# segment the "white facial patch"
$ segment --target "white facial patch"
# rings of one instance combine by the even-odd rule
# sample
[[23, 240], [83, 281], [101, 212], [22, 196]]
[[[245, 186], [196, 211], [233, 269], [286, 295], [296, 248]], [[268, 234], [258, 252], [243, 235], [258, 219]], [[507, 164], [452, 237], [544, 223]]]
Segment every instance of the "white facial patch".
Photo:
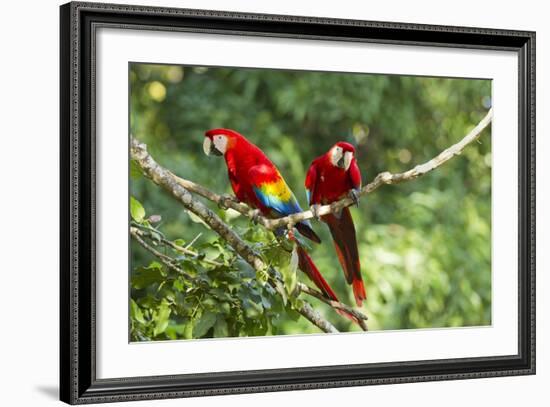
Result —
[[224, 135], [215, 135], [211, 138], [206, 136], [203, 143], [203, 150], [206, 155], [212, 155], [210, 154], [219, 155], [224, 155], [226, 151], [227, 147], [227, 137]]
[[349, 151], [344, 154], [344, 164], [346, 172], [349, 169], [351, 162], [353, 158], [353, 153], [350, 151]]
[[219, 151], [222, 155], [225, 154], [227, 147], [227, 137], [224, 135], [214, 135], [213, 138], [214, 147]]
[[339, 160], [341, 160], [343, 154], [343, 150], [341, 147], [337, 146], [336, 146], [332, 149], [331, 156], [331, 161], [332, 165], [337, 167], [338, 165]]

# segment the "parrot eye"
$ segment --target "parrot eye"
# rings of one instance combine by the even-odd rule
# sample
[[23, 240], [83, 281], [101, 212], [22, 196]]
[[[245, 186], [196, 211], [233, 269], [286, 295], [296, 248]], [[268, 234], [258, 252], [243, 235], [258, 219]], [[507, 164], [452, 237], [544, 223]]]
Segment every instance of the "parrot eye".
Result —
[[227, 149], [227, 137], [224, 135], [215, 135], [213, 138], [213, 144], [215, 148], [219, 155], [224, 155]]
[[335, 146], [332, 151], [331, 155], [331, 159], [332, 165], [336, 166], [337, 167], [342, 167], [343, 165], [343, 157], [344, 159], [343, 149], [339, 146]]

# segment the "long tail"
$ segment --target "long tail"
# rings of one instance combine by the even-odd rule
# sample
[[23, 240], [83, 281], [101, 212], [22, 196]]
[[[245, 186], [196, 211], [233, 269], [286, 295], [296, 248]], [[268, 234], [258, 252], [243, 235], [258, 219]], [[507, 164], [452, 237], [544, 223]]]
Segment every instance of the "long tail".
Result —
[[[295, 240], [297, 246], [298, 262], [298, 268], [306, 274], [325, 296], [331, 300], [339, 302], [337, 296], [321, 274], [311, 258], [297, 240]], [[360, 325], [360, 321], [355, 316], [337, 308], [336, 312], [345, 317]]]
[[300, 244], [297, 242], [298, 264], [298, 268], [304, 272], [319, 289], [326, 297], [334, 301], [339, 301], [336, 295], [330, 286], [321, 274], [311, 258]]
[[362, 306], [362, 301], [367, 299], [364, 284], [361, 276], [359, 256], [358, 252], [355, 229], [349, 208], [345, 207], [341, 212], [340, 216], [332, 214], [323, 216], [322, 220], [328, 224], [334, 243], [338, 258], [341, 264], [348, 284], [352, 285], [355, 300], [358, 306]]
[[306, 220], [295, 225], [295, 226], [302, 235], [313, 241], [317, 243], [321, 243], [321, 240], [312, 228], [310, 223]]

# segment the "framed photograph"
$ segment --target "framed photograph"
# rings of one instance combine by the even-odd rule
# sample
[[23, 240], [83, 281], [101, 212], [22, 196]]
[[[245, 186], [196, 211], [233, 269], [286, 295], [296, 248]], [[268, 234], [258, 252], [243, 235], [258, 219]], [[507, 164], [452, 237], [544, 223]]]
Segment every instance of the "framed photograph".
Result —
[[535, 33], [489, 29], [72, 2], [61, 6], [61, 278], [61, 400], [71, 404], [167, 398], [531, 374], [535, 374]]

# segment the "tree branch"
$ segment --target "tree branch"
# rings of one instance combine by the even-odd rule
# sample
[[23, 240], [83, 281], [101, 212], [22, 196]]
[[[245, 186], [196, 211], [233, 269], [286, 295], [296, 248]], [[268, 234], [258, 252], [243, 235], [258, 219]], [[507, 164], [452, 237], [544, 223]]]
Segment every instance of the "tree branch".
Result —
[[148, 251], [160, 260], [164, 264], [169, 268], [174, 271], [182, 275], [186, 278], [191, 281], [195, 281], [195, 279], [179, 267], [172, 258], [169, 257], [160, 252], [147, 243], [143, 238], [143, 234], [140, 230], [135, 227], [130, 227], [130, 234], [144, 249]]
[[368, 331], [368, 328], [365, 322], [368, 318], [367, 316], [356, 309], [338, 301], [334, 301], [324, 296], [321, 292], [310, 287], [304, 284], [299, 282], [297, 285], [297, 290], [304, 293], [316, 298], [335, 309], [343, 311], [351, 315], [357, 319], [357, 322], [363, 331]]
[[[189, 210], [198, 216], [223, 238], [227, 241], [230, 246], [257, 271], [268, 269], [261, 257], [234, 232], [219, 217], [200, 202], [193, 199], [189, 191], [201, 196], [217, 204], [224, 209], [232, 209], [256, 221], [263, 226], [271, 230], [283, 227], [288, 227], [301, 221], [313, 218], [313, 213], [309, 210], [276, 219], [271, 219], [255, 214], [246, 204], [238, 202], [235, 198], [227, 195], [221, 195], [211, 191], [201, 185], [179, 177], [157, 164], [148, 153], [145, 145], [131, 137], [131, 155], [148, 177], [169, 192]], [[373, 181], [362, 188], [359, 195], [365, 195], [372, 192], [385, 184], [395, 184], [415, 179], [432, 171], [463, 151], [465, 147], [479, 138], [484, 130], [492, 120], [494, 110], [490, 109], [486, 115], [462, 140], [441, 152], [440, 154], [428, 161], [402, 173], [393, 174], [389, 172], [383, 172], [377, 175]], [[332, 307], [353, 314], [363, 324], [362, 328], [366, 330], [364, 322], [367, 318], [364, 314], [342, 303], [331, 301], [318, 292], [301, 283], [299, 290], [305, 293], [314, 296]], [[307, 306], [297, 311], [325, 332], [337, 332], [335, 328], [316, 313], [306, 302]], [[351, 198], [344, 198], [329, 205], [321, 206], [318, 210], [318, 216], [334, 213], [354, 203]]]
[[[209, 190], [203, 186], [192, 181], [181, 178], [169, 171], [168, 171], [179, 185], [185, 188], [189, 191], [201, 196], [217, 204], [221, 209], [232, 209], [246, 216], [252, 217], [252, 209], [244, 203], [239, 203], [235, 197], [228, 195], [221, 195]], [[263, 220], [268, 218], [259, 217]]]
[[167, 239], [158, 231], [143, 225], [135, 224], [135, 228], [146, 229], [144, 230], [139, 230], [134, 233], [138, 234], [141, 238], [144, 236], [153, 239], [155, 239], [154, 233], [158, 235], [158, 239], [160, 242], [176, 251], [193, 257], [200, 258], [200, 260], [207, 264], [219, 267], [224, 265], [219, 262], [205, 258], [199, 253], [192, 250], [187, 247], [180, 246], [173, 242]]
[[305, 302], [297, 311], [303, 316], [326, 333], [338, 333], [339, 331], [331, 324], [328, 321], [321, 317], [321, 315], [313, 309], [309, 303]]
[[[432, 171], [463, 151], [465, 147], [479, 138], [484, 130], [492, 120], [493, 112], [492, 107], [483, 119], [460, 141], [448, 148], [432, 159], [409, 170], [402, 173], [393, 174], [389, 172], [383, 172], [377, 175], [374, 180], [361, 189], [359, 196], [367, 195], [385, 184], [396, 184], [415, 179]], [[288, 227], [301, 221], [313, 218], [313, 213], [309, 210], [276, 219], [270, 219], [256, 214], [244, 203], [237, 202], [235, 198], [230, 196], [217, 194], [200, 185], [170, 173], [178, 184], [191, 191], [217, 204], [224, 209], [232, 209], [252, 219], [268, 229], [273, 230], [282, 227]], [[347, 197], [328, 205], [319, 206], [318, 216], [334, 213], [354, 204], [353, 200]]]
[[[168, 192], [187, 209], [202, 219], [208, 226], [222, 237], [236, 252], [240, 256], [258, 272], [262, 272], [270, 269], [252, 247], [245, 242], [216, 214], [206, 207], [202, 202], [195, 200], [189, 191], [177, 181], [171, 172], [163, 168], [151, 157], [147, 151], [146, 145], [131, 136], [131, 145], [130, 149], [131, 157], [139, 166], [145, 175]], [[317, 311], [313, 310], [309, 304], [304, 302], [301, 308], [296, 310], [323, 331], [329, 333], [334, 332], [338, 332], [334, 326], [327, 321], [323, 319]]]
[[[415, 179], [432, 171], [463, 151], [465, 147], [479, 138], [483, 131], [489, 124], [492, 121], [493, 113], [492, 107], [484, 117], [462, 140], [441, 152], [440, 154], [423, 164], [418, 165], [411, 169], [402, 173], [393, 174], [389, 172], [383, 172], [377, 175], [373, 181], [362, 188], [359, 195], [362, 196], [372, 192], [385, 184], [396, 184]], [[310, 209], [303, 212], [290, 215], [282, 218], [272, 219], [260, 219], [261, 223], [267, 228], [272, 230], [283, 226], [293, 225], [304, 220], [313, 218], [314, 216]], [[346, 197], [329, 205], [319, 207], [317, 215], [321, 216], [337, 212], [346, 207], [351, 206], [355, 202], [350, 198]]]

